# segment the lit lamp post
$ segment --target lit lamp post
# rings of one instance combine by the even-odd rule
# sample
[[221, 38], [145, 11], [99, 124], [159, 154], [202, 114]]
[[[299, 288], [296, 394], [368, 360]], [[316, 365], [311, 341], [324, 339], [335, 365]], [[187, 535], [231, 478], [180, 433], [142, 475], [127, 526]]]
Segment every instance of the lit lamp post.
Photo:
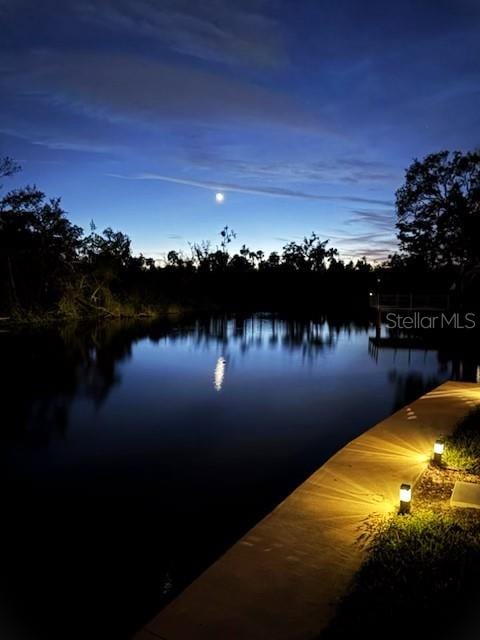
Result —
[[410, 513], [411, 507], [411, 495], [412, 497], [411, 485], [407, 484], [402, 484], [400, 487], [400, 505], [399, 514], [406, 514]]
[[439, 466], [441, 466], [442, 462], [442, 456], [444, 452], [444, 442], [443, 438], [439, 438], [435, 441], [433, 451], [433, 457], [434, 463], [438, 465]]

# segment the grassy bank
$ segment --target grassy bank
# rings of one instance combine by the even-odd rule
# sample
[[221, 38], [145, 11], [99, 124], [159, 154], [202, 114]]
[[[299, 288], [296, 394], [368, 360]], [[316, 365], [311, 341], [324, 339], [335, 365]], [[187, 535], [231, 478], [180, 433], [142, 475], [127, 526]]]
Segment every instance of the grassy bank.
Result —
[[153, 319], [163, 318], [169, 316], [178, 316], [191, 312], [188, 308], [175, 304], [153, 305], [146, 305], [135, 303], [113, 300], [104, 306], [92, 306], [68, 304], [60, 304], [57, 308], [49, 310], [24, 309], [18, 308], [13, 310], [10, 315], [0, 317], [0, 326], [6, 327], [26, 325], [38, 325], [62, 322], [71, 322], [95, 320], [107, 320], [111, 319], [118, 320]]
[[480, 417], [478, 413], [473, 413], [460, 425], [453, 435], [446, 440], [446, 446], [443, 458], [444, 462], [447, 467], [480, 475]]
[[467, 419], [447, 441], [444, 459], [449, 468], [429, 467], [414, 490], [411, 515], [369, 519], [360, 537], [366, 547], [367, 557], [355, 579], [350, 592], [340, 605], [337, 616], [326, 633], [321, 637], [330, 640], [355, 637], [381, 638], [460, 637], [470, 638], [469, 627], [473, 624], [472, 617], [480, 599], [480, 510], [450, 508], [450, 497], [455, 481], [480, 482], [480, 413], [475, 413]]

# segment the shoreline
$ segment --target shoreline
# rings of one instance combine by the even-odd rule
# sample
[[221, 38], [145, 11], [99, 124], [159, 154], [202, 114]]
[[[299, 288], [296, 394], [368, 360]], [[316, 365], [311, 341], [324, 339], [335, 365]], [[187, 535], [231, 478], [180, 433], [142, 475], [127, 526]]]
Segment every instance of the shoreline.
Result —
[[448, 434], [475, 407], [480, 406], [480, 389], [477, 384], [448, 381], [361, 434], [334, 455], [167, 606], [135, 636], [135, 640], [154, 637], [164, 640], [222, 640], [227, 637], [237, 640], [314, 640], [327, 627], [364, 558], [364, 552], [357, 543], [364, 519], [373, 513], [391, 513], [398, 508], [398, 490], [401, 483], [415, 484], [429, 463], [432, 445], [439, 433]]

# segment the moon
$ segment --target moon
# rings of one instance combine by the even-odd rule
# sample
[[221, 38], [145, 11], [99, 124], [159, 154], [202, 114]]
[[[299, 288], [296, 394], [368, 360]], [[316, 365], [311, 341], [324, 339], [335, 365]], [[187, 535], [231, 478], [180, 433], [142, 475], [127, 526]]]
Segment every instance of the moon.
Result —
[[215, 194], [215, 198], [216, 202], [220, 204], [224, 202], [224, 198], [225, 198], [224, 194], [220, 192], [218, 192]]

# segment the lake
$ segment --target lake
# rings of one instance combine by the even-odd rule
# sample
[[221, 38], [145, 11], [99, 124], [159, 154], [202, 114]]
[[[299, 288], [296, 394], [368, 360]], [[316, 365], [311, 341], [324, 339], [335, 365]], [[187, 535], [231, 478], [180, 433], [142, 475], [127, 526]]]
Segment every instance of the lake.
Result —
[[0, 575], [1, 629], [6, 637], [42, 639], [127, 639], [162, 606], [344, 444], [398, 408], [449, 378], [476, 379], [476, 365], [447, 350], [377, 347], [368, 339], [376, 333], [367, 318], [356, 322], [329, 318], [291, 319], [258, 314], [252, 316], [208, 317], [94, 325], [66, 325], [47, 329], [0, 333], [2, 418], [0, 437], [2, 504], [1, 570]]

